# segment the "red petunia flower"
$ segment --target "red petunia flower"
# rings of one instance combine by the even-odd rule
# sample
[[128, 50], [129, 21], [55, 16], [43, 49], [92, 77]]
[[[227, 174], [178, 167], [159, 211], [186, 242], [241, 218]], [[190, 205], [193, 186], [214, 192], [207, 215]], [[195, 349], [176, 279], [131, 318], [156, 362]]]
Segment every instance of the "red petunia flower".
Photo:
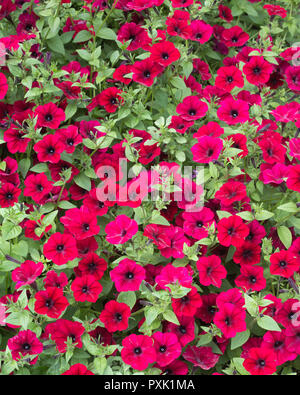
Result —
[[271, 16], [277, 16], [277, 15], [284, 19], [285, 18], [287, 17], [287, 10], [282, 7], [278, 5], [271, 4], [267, 4], [262, 7], [267, 10], [268, 14]]
[[212, 322], [215, 315], [218, 309], [217, 310], [216, 302], [217, 294], [211, 293], [209, 294], [205, 294], [201, 296], [202, 301], [202, 305], [198, 308], [195, 315], [196, 317], [201, 319], [203, 322], [208, 323]]
[[55, 234], [51, 235], [47, 242], [45, 243], [43, 248], [43, 252], [46, 258], [53, 261], [56, 265], [63, 265], [70, 261], [71, 261], [77, 257], [78, 253], [76, 245], [76, 241], [74, 237], [69, 234], [63, 234], [56, 232]]
[[[23, 330], [13, 337], [9, 338], [7, 344], [10, 351], [11, 351], [13, 360], [18, 361], [22, 356], [29, 355], [37, 355], [43, 353], [43, 344], [40, 342], [35, 333], [30, 330]], [[34, 363], [33, 361], [30, 363]]]
[[122, 331], [128, 329], [128, 322], [131, 312], [129, 307], [126, 303], [121, 303], [111, 300], [105, 304], [104, 309], [101, 313], [99, 318], [102, 323], [104, 323], [106, 329], [110, 332]]
[[192, 213], [188, 212], [184, 212], [182, 215], [184, 221], [183, 226], [184, 231], [187, 235], [192, 237], [197, 240], [200, 240], [208, 236], [208, 232], [207, 228], [214, 223], [214, 212], [207, 207], [203, 207], [199, 212]]
[[6, 77], [3, 73], [0, 73], [0, 100], [3, 100], [5, 97], [7, 93], [8, 89], [8, 85]]
[[60, 218], [61, 223], [65, 226], [68, 231], [78, 240], [85, 239], [98, 234], [101, 228], [97, 224], [97, 217], [84, 206], [81, 206], [81, 208], [76, 208], [67, 210], [64, 216]]
[[215, 82], [215, 86], [216, 86], [227, 91], [227, 92], [231, 92], [235, 87], [242, 88], [244, 85], [244, 81], [242, 72], [236, 67], [234, 66], [230, 66], [228, 67], [222, 67], [218, 69], [217, 76]]
[[76, 146], [82, 142], [82, 137], [83, 136], [79, 135], [78, 129], [75, 125], [71, 125], [66, 128], [62, 129], [59, 129], [56, 133], [56, 135], [60, 137], [60, 140], [64, 146], [64, 150], [68, 153], [73, 153], [75, 150]]
[[95, 277], [95, 279], [100, 280], [103, 276], [104, 273], [107, 268], [107, 263], [104, 259], [99, 257], [96, 253], [92, 252], [90, 252], [79, 262], [78, 267], [74, 268], [74, 270], [77, 276], [87, 275], [91, 275]]
[[128, 47], [127, 48], [128, 51], [132, 51], [141, 48], [147, 50], [151, 41], [149, 37], [146, 29], [140, 26], [133, 22], [129, 22], [131, 23], [127, 23], [123, 24], [117, 34], [117, 40], [123, 43], [127, 41], [131, 41]]
[[235, 26], [228, 29], [225, 29], [222, 34], [222, 41], [224, 42], [227, 47], [241, 47], [248, 41], [250, 37], [242, 28], [238, 26]]
[[241, 273], [240, 275], [236, 277], [235, 282], [236, 285], [246, 291], [250, 290], [255, 291], [259, 291], [263, 290], [266, 286], [266, 280], [263, 275], [263, 268], [261, 267], [249, 265], [245, 265], [241, 266]]
[[247, 196], [246, 187], [243, 183], [236, 181], [229, 180], [229, 181], [222, 185], [222, 186], [217, 192], [216, 191], [215, 198], [220, 200], [223, 205], [228, 206], [237, 201], [241, 201], [242, 200]]
[[18, 202], [18, 198], [22, 192], [21, 189], [17, 188], [14, 184], [7, 182], [8, 183], [3, 183], [1, 184], [0, 193], [0, 207], [3, 208], [14, 206], [14, 204]]
[[18, 267], [12, 271], [12, 281], [16, 282], [16, 289], [20, 288], [21, 286], [31, 284], [35, 281], [37, 277], [39, 277], [42, 272], [44, 268], [44, 265], [40, 262], [36, 263], [32, 261], [28, 260], [26, 260]]
[[137, 61], [132, 65], [131, 70], [133, 74], [132, 77], [133, 81], [137, 82], [148, 87], [150, 87], [154, 82], [155, 77], [156, 77], [161, 73], [163, 72], [164, 68], [162, 65], [156, 62], [150, 57], [141, 61]]
[[37, 154], [39, 162], [46, 162], [55, 163], [59, 162], [61, 153], [64, 151], [64, 146], [61, 141], [58, 135], [54, 135], [48, 134], [43, 137], [43, 139], [36, 143], [33, 147]]
[[115, 220], [106, 225], [105, 229], [106, 235], [106, 240], [111, 244], [123, 244], [132, 238], [136, 234], [138, 230], [138, 226], [136, 221], [130, 218], [125, 215], [120, 215], [115, 218]]
[[300, 263], [294, 257], [292, 253], [288, 251], [282, 250], [271, 255], [270, 258], [270, 273], [273, 275], [278, 275], [282, 277], [287, 278], [291, 277], [294, 273], [298, 271], [300, 267]]
[[198, 309], [202, 306], [202, 298], [199, 294], [196, 287], [191, 287], [191, 291], [186, 295], [179, 299], [172, 299], [172, 307], [174, 311], [177, 316], [184, 316], [193, 317]]
[[174, 360], [180, 356], [181, 352], [181, 346], [176, 335], [168, 332], [164, 333], [157, 331], [151, 336], [154, 340], [154, 347], [156, 351], [156, 360], [159, 365], [163, 367], [174, 361]]
[[79, 322], [75, 322], [65, 319], [59, 319], [54, 322], [50, 323], [46, 326], [45, 331], [51, 335], [51, 339], [56, 343], [57, 348], [60, 353], [66, 352], [67, 346], [67, 341], [69, 337], [72, 341], [73, 345], [78, 348], [82, 348], [82, 342], [81, 337], [85, 331], [83, 325]]
[[31, 197], [36, 203], [40, 203], [44, 197], [50, 193], [53, 187], [53, 183], [49, 181], [47, 177], [44, 173], [39, 173], [37, 174], [32, 174], [27, 177], [26, 178], [24, 182], [25, 187], [23, 192], [25, 197], [26, 196]]
[[175, 285], [175, 284], [179, 284], [184, 287], [189, 288], [191, 288], [192, 284], [192, 277], [186, 267], [176, 267], [171, 264], [169, 264], [164, 267], [163, 267], [158, 276], [156, 276], [155, 281], [158, 285], [160, 289], [165, 289], [169, 290], [171, 289], [167, 286], [170, 284]]
[[209, 136], [203, 136], [198, 139], [198, 143], [192, 146], [191, 151], [193, 155], [193, 161], [200, 163], [207, 163], [215, 161], [218, 159], [223, 148], [223, 141], [222, 139]]
[[191, 22], [190, 26], [191, 30], [191, 35], [190, 33], [189, 39], [199, 42], [201, 44], [203, 44], [209, 41], [210, 37], [212, 36], [213, 30], [212, 26], [201, 20], [196, 19]]
[[245, 225], [242, 219], [238, 215], [234, 215], [227, 218], [223, 218], [219, 221], [218, 226], [218, 239], [221, 245], [228, 247], [232, 244], [237, 247], [243, 244], [244, 240], [247, 236], [249, 232], [249, 228]]
[[121, 355], [123, 362], [129, 365], [133, 368], [140, 371], [145, 370], [151, 363], [155, 362], [156, 358], [156, 352], [153, 345], [153, 340], [150, 336], [132, 334], [123, 339], [122, 344], [123, 347], [121, 351]]
[[183, 358], [188, 361], [192, 363], [195, 366], [197, 366], [204, 370], [208, 370], [214, 367], [217, 363], [220, 357], [220, 356], [214, 353], [213, 352], [211, 347], [206, 347], [188, 346], [184, 352], [183, 354]]
[[261, 249], [259, 245], [255, 245], [253, 242], [245, 241], [241, 246], [237, 247], [237, 248], [233, 256], [233, 261], [236, 263], [242, 265], [240, 266], [247, 265], [254, 265], [259, 263], [261, 258]]
[[68, 370], [61, 374], [64, 375], [74, 375], [78, 376], [85, 375], [94, 375], [94, 373], [92, 371], [88, 370], [86, 366], [80, 363], [79, 363], [72, 365]]
[[43, 281], [44, 283], [45, 288], [52, 287], [61, 288], [61, 289], [65, 287], [68, 283], [68, 278], [64, 272], [62, 272], [59, 274], [54, 271], [55, 270], [51, 270], [47, 272], [46, 277]]
[[220, 309], [215, 315], [213, 320], [215, 324], [222, 332], [226, 338], [231, 338], [235, 337], [238, 332], [242, 332], [246, 330], [246, 313], [242, 308], [237, 307], [230, 303], [224, 303]]
[[246, 77], [247, 81], [253, 84], [258, 86], [259, 85], [265, 84], [269, 79], [273, 71], [273, 66], [262, 57], [260, 56], [253, 56], [249, 62], [244, 65], [243, 71]]
[[37, 115], [37, 127], [46, 127], [52, 129], [57, 129], [62, 122], [64, 122], [65, 118], [65, 114], [63, 110], [61, 108], [57, 107], [54, 103], [51, 102], [44, 105], [42, 105], [38, 106], [35, 110], [35, 115]]
[[69, 303], [67, 299], [63, 294], [63, 290], [56, 287], [47, 287], [46, 290], [38, 291], [35, 295], [36, 301], [34, 307], [36, 313], [39, 314], [46, 315], [51, 318], [59, 318], [65, 309], [68, 307]]
[[244, 368], [252, 375], [271, 375], [276, 372], [276, 354], [268, 349], [262, 348], [258, 348], [254, 347], [249, 350], [249, 355], [243, 363]]
[[221, 105], [217, 111], [217, 115], [219, 119], [223, 121], [229, 125], [234, 125], [240, 123], [246, 123], [249, 119], [249, 105], [244, 101], [240, 100], [236, 100], [229, 98], [222, 101]]
[[222, 4], [220, 4], [218, 10], [219, 8], [219, 17], [229, 23], [233, 20], [233, 18], [232, 13], [230, 8]]
[[287, 187], [288, 188], [294, 191], [300, 192], [300, 165], [292, 165], [294, 166], [290, 166], [289, 171], [288, 178], [286, 183]]
[[182, 103], [179, 104], [176, 109], [176, 112], [181, 115], [182, 118], [187, 121], [193, 121], [204, 117], [206, 114], [208, 110], [208, 106], [205, 102], [201, 101], [198, 97], [194, 96], [188, 96], [183, 99]]
[[118, 292], [134, 291], [138, 290], [142, 281], [145, 280], [145, 269], [131, 260], [126, 258], [121, 261], [117, 267], [110, 271], [110, 275], [111, 279], [115, 284], [115, 286]]
[[289, 351], [287, 347], [288, 339], [286, 335], [286, 331], [279, 332], [273, 331], [267, 331], [263, 337], [263, 341], [261, 345], [261, 348], [268, 350], [275, 353], [276, 357], [276, 361], [277, 365], [281, 365], [288, 361], [296, 360], [297, 356], [296, 352]]
[[168, 41], [163, 41], [153, 45], [150, 50], [151, 55], [150, 58], [153, 62], [157, 62], [158, 63], [164, 67], [166, 67], [180, 58], [180, 54], [179, 50], [175, 47], [173, 43]]
[[212, 255], [207, 257], [200, 257], [196, 264], [199, 274], [199, 278], [200, 284], [206, 286], [213, 285], [220, 289], [223, 279], [226, 278], [227, 272], [223, 265], [221, 264], [221, 260], [217, 255]]
[[178, 316], [179, 325], [173, 324], [175, 323], [168, 322], [165, 329], [167, 332], [171, 332], [175, 334], [177, 336], [178, 340], [182, 347], [184, 347], [195, 339], [195, 320], [188, 316]]
[[98, 281], [93, 275], [87, 275], [83, 275], [75, 278], [72, 283], [71, 287], [75, 300], [79, 302], [88, 302], [95, 303], [98, 299], [99, 296], [102, 291], [102, 285]]

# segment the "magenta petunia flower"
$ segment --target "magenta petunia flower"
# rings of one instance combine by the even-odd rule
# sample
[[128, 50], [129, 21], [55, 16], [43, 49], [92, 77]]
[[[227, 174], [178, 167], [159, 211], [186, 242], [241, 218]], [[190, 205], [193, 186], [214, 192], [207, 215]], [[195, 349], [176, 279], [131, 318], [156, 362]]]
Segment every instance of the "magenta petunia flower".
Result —
[[119, 262], [118, 266], [111, 270], [110, 275], [111, 279], [115, 284], [116, 288], [118, 292], [135, 291], [139, 290], [140, 285], [143, 280], [145, 280], [146, 273], [144, 268], [132, 260], [126, 258]]
[[106, 225], [105, 229], [106, 235], [106, 240], [111, 244], [123, 244], [129, 240], [137, 233], [138, 229], [138, 225], [136, 221], [130, 218], [125, 215], [120, 215], [115, 218], [115, 220]]
[[154, 342], [152, 338], [148, 336], [132, 334], [123, 339], [122, 344], [123, 347], [121, 351], [121, 355], [123, 362], [129, 365], [133, 368], [140, 371], [144, 370], [152, 363], [156, 361], [156, 352], [154, 346], [153, 347]]
[[44, 265], [40, 262], [36, 263], [32, 261], [28, 260], [26, 260], [17, 268], [12, 271], [12, 281], [16, 282], [16, 289], [17, 289], [24, 285], [28, 285], [33, 283], [35, 281], [37, 277], [39, 277], [42, 272], [44, 268]]

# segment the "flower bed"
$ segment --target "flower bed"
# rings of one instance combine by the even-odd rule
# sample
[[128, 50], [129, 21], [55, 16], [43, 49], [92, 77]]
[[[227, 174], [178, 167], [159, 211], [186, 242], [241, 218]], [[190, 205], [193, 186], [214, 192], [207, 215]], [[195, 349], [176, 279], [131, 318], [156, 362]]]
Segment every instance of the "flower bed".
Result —
[[0, 222], [0, 364], [1, 374], [58, 375], [62, 374], [243, 375], [299, 374], [300, 366], [300, 136], [300, 43], [296, 39], [300, 0], [268, 2], [253, 0], [94, 0], [2, 0], [0, 7]]

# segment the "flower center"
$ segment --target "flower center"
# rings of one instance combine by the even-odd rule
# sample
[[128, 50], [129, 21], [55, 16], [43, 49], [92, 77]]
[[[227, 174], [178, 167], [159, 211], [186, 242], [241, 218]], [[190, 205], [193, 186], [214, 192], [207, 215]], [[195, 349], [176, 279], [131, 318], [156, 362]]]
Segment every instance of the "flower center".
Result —
[[49, 147], [47, 150], [48, 153], [50, 154], [54, 154], [55, 150], [53, 147]]
[[58, 246], [57, 244], [56, 250], [60, 252], [64, 250], [64, 245], [60, 244]]
[[26, 351], [30, 350], [31, 347], [29, 343], [24, 343], [22, 346], [22, 348]]
[[49, 308], [53, 307], [54, 303], [52, 299], [47, 299], [45, 303], [45, 305], [48, 309]]
[[160, 346], [159, 350], [162, 354], [163, 353], [167, 350], [167, 347], [164, 345], [163, 345], [161, 346]]
[[45, 119], [47, 122], [51, 122], [53, 119], [53, 118], [52, 114], [49, 113], [45, 115]]
[[142, 353], [142, 349], [140, 347], [136, 347], [134, 350], [134, 352], [136, 355], [140, 355]]
[[259, 366], [264, 367], [266, 363], [265, 362], [263, 359], [260, 359], [258, 362]]
[[127, 274], [126, 272], [126, 278], [129, 279], [133, 279], [134, 278], [134, 274], [132, 272], [128, 272]]
[[122, 314], [120, 313], [116, 313], [115, 315], [115, 319], [120, 322], [121, 320], [122, 322]]

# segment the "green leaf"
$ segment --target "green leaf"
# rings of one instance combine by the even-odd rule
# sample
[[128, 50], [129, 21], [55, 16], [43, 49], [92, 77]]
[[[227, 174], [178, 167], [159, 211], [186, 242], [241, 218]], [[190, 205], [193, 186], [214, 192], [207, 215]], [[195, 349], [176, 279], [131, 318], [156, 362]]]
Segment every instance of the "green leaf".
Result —
[[65, 116], [66, 116], [65, 120], [72, 118], [77, 111], [78, 105], [77, 100], [73, 100], [69, 102], [65, 110]]
[[223, 218], [227, 218], [233, 215], [229, 212], [225, 211], [217, 211], [217, 214], [220, 220]]
[[74, 178], [75, 183], [82, 188], [89, 191], [91, 190], [91, 180], [86, 176], [83, 173], [76, 175]]
[[270, 212], [266, 210], [261, 210], [260, 212], [255, 214], [255, 220], [256, 218], [259, 222], [260, 221], [266, 220], [274, 216], [274, 213]]
[[171, 322], [175, 324], [176, 325], [180, 325], [180, 321], [179, 323], [178, 319], [175, 314], [172, 310], [168, 310], [163, 313], [163, 318], [169, 322]]
[[21, 173], [23, 178], [25, 178], [28, 171], [30, 167], [31, 163], [30, 159], [28, 158], [24, 158], [18, 162], [18, 168]]
[[114, 42], [117, 38], [117, 36], [116, 34], [112, 29], [104, 27], [99, 31], [98, 31], [96, 35], [101, 38], [107, 40], [114, 40]]
[[245, 369], [243, 365], [244, 359], [245, 358], [233, 358], [232, 361], [236, 370], [242, 375], [250, 375], [250, 373]]
[[256, 317], [258, 315], [259, 311], [258, 305], [256, 301], [248, 295], [245, 292], [244, 296], [245, 300], [245, 306], [248, 312], [252, 317]]
[[65, 51], [63, 42], [62, 41], [59, 36], [56, 36], [52, 38], [47, 40], [47, 44], [51, 50], [57, 53], [65, 55]]
[[30, 171], [38, 173], [43, 173], [47, 172], [48, 168], [48, 166], [44, 163], [40, 163], [36, 165], [31, 168]]
[[150, 223], [154, 224], [163, 225], [169, 226], [170, 225], [166, 218], [161, 215], [160, 216], [160, 212], [156, 210], [154, 210], [151, 218]]
[[90, 39], [91, 39], [92, 35], [91, 35], [90, 31], [86, 30], [82, 30], [78, 32], [73, 40], [74, 43], [79, 43], [87, 41]]
[[151, 306], [145, 310], [145, 315], [146, 323], [147, 325], [151, 325], [151, 323], [155, 320], [159, 313], [156, 308], [157, 307]]
[[285, 226], [280, 226], [277, 228], [277, 232], [278, 236], [285, 247], [287, 249], [291, 246], [292, 242], [292, 234], [289, 228]]
[[186, 87], [186, 85], [183, 79], [179, 77], [173, 77], [170, 81], [173, 86], [178, 89], [183, 89], [183, 91]]
[[281, 331], [281, 330], [276, 321], [271, 317], [267, 315], [262, 316], [264, 317], [258, 317], [257, 320], [257, 325], [266, 330], [273, 331]]
[[298, 212], [298, 210], [299, 210], [297, 206], [294, 202], [290, 202], [279, 206], [278, 209], [284, 211], [294, 213]]
[[93, 362], [94, 372], [99, 375], [103, 375], [104, 372], [107, 366], [107, 361], [105, 357], [98, 357], [93, 360]]
[[205, 345], [211, 342], [213, 338], [213, 336], [209, 333], [207, 333], [199, 336], [199, 340], [197, 344], [198, 347], [201, 346]]
[[231, 339], [231, 350], [233, 350], [241, 346], [245, 343], [246, 343], [250, 336], [250, 332], [248, 328], [246, 331], [237, 333], [235, 337]]
[[4, 240], [10, 240], [15, 238], [19, 235], [20, 235], [22, 231], [22, 227], [14, 224], [8, 221], [7, 221], [5, 222], [4, 222], [1, 228], [3, 241]]
[[56, 210], [48, 214], [42, 219], [42, 224], [45, 226], [49, 226], [47, 225], [53, 224], [54, 221], [58, 213], [58, 210]]
[[127, 304], [130, 308], [131, 309], [133, 308], [136, 302], [136, 297], [135, 292], [131, 291], [126, 291], [128, 292], [120, 292], [120, 294], [118, 296], [117, 300], [119, 303], [123, 303]]

